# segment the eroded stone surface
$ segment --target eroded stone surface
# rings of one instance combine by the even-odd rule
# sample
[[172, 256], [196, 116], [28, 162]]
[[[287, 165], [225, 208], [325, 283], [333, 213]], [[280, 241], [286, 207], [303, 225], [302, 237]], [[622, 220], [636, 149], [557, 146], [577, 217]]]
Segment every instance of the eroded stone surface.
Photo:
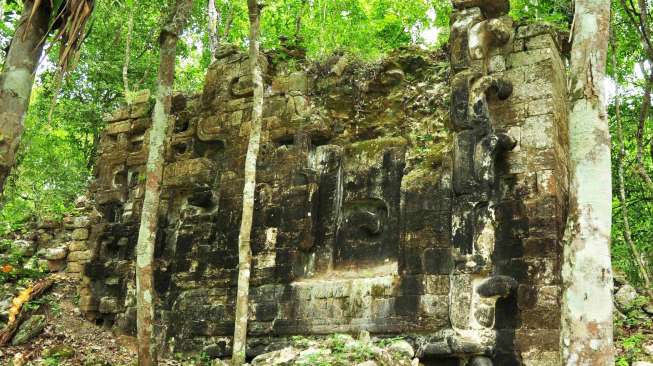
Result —
[[[482, 356], [495, 364], [541, 365], [532, 354], [554, 354], [557, 349], [560, 238], [565, 215], [566, 180], [566, 100], [563, 68], [553, 38], [521, 27], [516, 32], [507, 18], [484, 20], [494, 11], [466, 7], [454, 16], [450, 55], [403, 49], [371, 66], [337, 56], [320, 65], [303, 64], [299, 70], [285, 71], [287, 65], [264, 62], [267, 81], [252, 244], [253, 254], [248, 351], [250, 356], [286, 348], [288, 336], [368, 331], [374, 335], [411, 334], [421, 340], [413, 342], [418, 357], [456, 360]], [[158, 342], [172, 352], [208, 352], [214, 357], [229, 355], [233, 323], [237, 252], [244, 162], [251, 115], [251, 85], [247, 56], [234, 48], [224, 48], [208, 71], [202, 95], [189, 97], [177, 94], [173, 103], [174, 124], [167, 148], [156, 255]], [[80, 306], [86, 317], [127, 334], [135, 333], [133, 261], [144, 191], [144, 173], [150, 123], [143, 101], [135, 113], [114, 112], [101, 139], [99, 163], [90, 196], [98, 216], [72, 222], [69, 272], [83, 271], [85, 285], [80, 294]], [[495, 38], [476, 56], [470, 55], [469, 32], [483, 20], [485, 32]], [[526, 52], [524, 44], [529, 42], [540, 48]]]

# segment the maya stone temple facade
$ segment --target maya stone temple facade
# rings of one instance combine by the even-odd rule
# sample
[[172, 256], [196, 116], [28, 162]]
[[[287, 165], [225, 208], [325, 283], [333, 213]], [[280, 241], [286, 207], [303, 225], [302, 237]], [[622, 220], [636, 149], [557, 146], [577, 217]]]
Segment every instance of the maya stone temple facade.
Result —
[[[320, 63], [286, 62], [292, 48], [261, 55], [265, 77], [264, 130], [257, 168], [248, 350], [250, 357], [284, 345], [292, 335], [322, 335], [367, 331], [378, 336], [403, 336], [414, 344], [425, 365], [559, 365], [560, 287], [561, 238], [567, 211], [567, 105], [565, 67], [557, 34], [539, 24], [513, 24], [505, 1], [454, 0], [449, 52], [402, 49], [371, 65], [338, 54]], [[247, 54], [234, 47], [222, 47], [209, 69], [202, 94], [194, 96], [176, 95], [167, 147], [156, 252], [156, 337], [164, 352], [205, 352], [212, 356], [229, 356], [233, 331], [244, 164], [251, 118], [252, 86]], [[144, 189], [144, 172], [148, 149], [151, 103], [145, 93], [133, 105], [109, 115], [100, 146], [87, 217], [73, 232], [76, 262], [69, 261], [68, 271], [81, 275], [80, 306], [85, 316], [122, 334], [135, 335], [136, 315], [134, 260]]]

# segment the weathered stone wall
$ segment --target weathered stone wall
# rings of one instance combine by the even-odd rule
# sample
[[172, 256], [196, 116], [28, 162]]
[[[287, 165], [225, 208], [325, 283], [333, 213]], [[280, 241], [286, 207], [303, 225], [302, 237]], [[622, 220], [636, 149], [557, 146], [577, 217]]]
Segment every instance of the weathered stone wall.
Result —
[[[250, 309], [250, 354], [256, 354], [293, 334], [324, 334], [365, 330], [384, 335], [404, 334], [418, 344], [422, 361], [435, 365], [462, 365], [475, 358], [501, 365], [557, 365], [560, 237], [565, 214], [566, 180], [566, 104], [564, 70], [554, 38], [545, 28], [530, 26], [515, 27], [507, 17], [499, 20], [509, 37], [480, 58], [469, 52], [470, 29], [485, 17], [474, 8], [459, 16], [452, 33], [451, 56], [412, 49], [401, 50], [371, 66], [336, 56], [321, 64], [302, 63], [294, 73], [278, 53], [264, 57], [266, 87], [262, 146], [259, 158], [253, 242], [254, 255]], [[196, 97], [175, 96], [167, 154], [156, 254], [157, 337], [168, 351], [204, 351], [214, 356], [228, 354], [232, 330], [244, 159], [250, 122], [252, 93], [247, 56], [232, 48], [223, 48], [208, 72], [203, 93]], [[108, 116], [91, 196], [100, 215], [94, 219], [88, 240], [93, 259], [85, 266], [80, 306], [87, 317], [125, 334], [135, 333], [134, 256], [144, 189], [143, 171], [148, 147], [149, 103], [146, 94], [131, 107]]]

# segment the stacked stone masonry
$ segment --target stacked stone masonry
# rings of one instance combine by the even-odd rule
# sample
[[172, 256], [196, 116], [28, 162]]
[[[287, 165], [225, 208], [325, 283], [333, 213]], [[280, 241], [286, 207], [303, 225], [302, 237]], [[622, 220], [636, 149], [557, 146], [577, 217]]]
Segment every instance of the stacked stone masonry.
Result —
[[[257, 169], [248, 355], [252, 356], [281, 345], [292, 335], [318, 335], [365, 330], [381, 336], [403, 335], [415, 344], [425, 365], [558, 365], [561, 235], [566, 211], [567, 181], [566, 100], [564, 68], [554, 34], [540, 25], [515, 25], [500, 4], [467, 0], [455, 2], [449, 54], [402, 48], [376, 64], [363, 64], [338, 55], [318, 64], [301, 61], [289, 64], [278, 52], [261, 56], [265, 72], [264, 134]], [[176, 95], [167, 147], [156, 254], [157, 340], [167, 352], [205, 352], [212, 356], [228, 356], [233, 325], [244, 160], [250, 123], [252, 88], [247, 55], [232, 47], [223, 47], [207, 73], [203, 94], [191, 97]], [[86, 317], [126, 335], [135, 335], [134, 253], [144, 192], [144, 166], [147, 158], [150, 103], [145, 93], [135, 103], [108, 116], [90, 195], [96, 211], [89, 224], [73, 232], [76, 262], [91, 259], [84, 267], [80, 303]], [[76, 273], [78, 265], [69, 264], [69, 270]]]

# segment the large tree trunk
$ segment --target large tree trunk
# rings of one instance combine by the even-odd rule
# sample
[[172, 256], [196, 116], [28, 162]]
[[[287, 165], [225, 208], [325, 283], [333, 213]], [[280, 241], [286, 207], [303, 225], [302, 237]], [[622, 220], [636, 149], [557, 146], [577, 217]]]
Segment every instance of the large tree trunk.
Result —
[[15, 162], [16, 154], [24, 128], [24, 120], [29, 104], [36, 69], [43, 51], [44, 41], [48, 31], [48, 23], [51, 11], [49, 5], [41, 4], [30, 21], [27, 21], [31, 13], [34, 4], [34, 0], [26, 0], [23, 13], [19, 21], [19, 25], [13, 38], [5, 61], [4, 68], [0, 77], [0, 195], [3, 191], [5, 182]]
[[232, 365], [240, 365], [245, 363], [248, 313], [248, 304], [251, 258], [251, 247], [250, 243], [254, 206], [254, 198], [256, 182], [256, 165], [260, 142], [263, 102], [263, 84], [261, 66], [258, 61], [259, 51], [259, 39], [260, 13], [261, 7], [256, 0], [248, 0], [250, 27], [249, 58], [254, 88], [252, 117], [249, 141], [245, 164], [245, 177], [243, 193], [243, 206], [239, 242], [239, 262], [238, 285], [236, 303], [235, 326], [232, 359]]
[[122, 72], [124, 91], [125, 100], [129, 106], [131, 103], [131, 98], [129, 86], [129, 77], [128, 75], [131, 57], [131, 45], [133, 32], [134, 22], [134, 4], [127, 3], [126, 7], [129, 12], [129, 16], [127, 29], [127, 33], [125, 43], [125, 47], [124, 60]]
[[160, 46], [160, 61], [157, 86], [156, 101], [153, 114], [153, 123], [150, 133], [149, 152], [146, 170], [146, 187], [136, 252], [136, 276], [138, 351], [139, 366], [149, 366], [157, 364], [157, 357], [156, 348], [153, 338], [154, 305], [155, 295], [153, 283], [153, 270], [154, 252], [158, 223], [158, 213], [163, 172], [165, 143], [169, 126], [176, 57], [176, 46], [192, 7], [192, 0], [177, 0], [168, 20], [162, 29], [159, 40]]
[[215, 54], [218, 47], [218, 24], [219, 14], [215, 4], [215, 0], [208, 0], [208, 30], [209, 42], [211, 57], [211, 62], [215, 61]]
[[612, 318], [612, 273], [610, 253], [611, 209], [612, 204], [610, 139], [604, 87], [605, 71], [610, 19], [610, 0], [576, 0], [571, 59], [570, 87], [571, 107], [569, 126], [570, 162], [570, 189], [569, 214], [566, 231], [562, 272], [563, 285], [561, 339], [562, 357], [566, 366], [614, 366]]

